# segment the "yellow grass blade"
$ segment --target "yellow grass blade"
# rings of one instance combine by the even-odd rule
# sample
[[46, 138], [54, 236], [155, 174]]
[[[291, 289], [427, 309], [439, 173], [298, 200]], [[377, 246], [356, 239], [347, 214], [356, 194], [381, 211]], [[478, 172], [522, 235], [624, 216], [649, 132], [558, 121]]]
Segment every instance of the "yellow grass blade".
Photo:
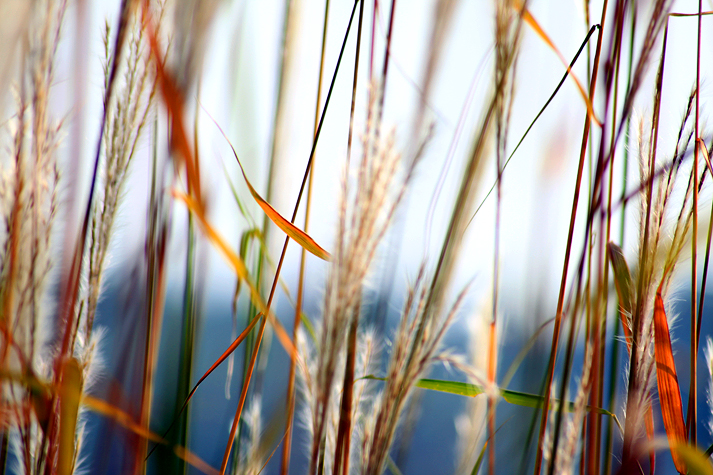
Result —
[[237, 153], [220, 126], [216, 122], [216, 125], [230, 146], [246, 183], [252, 196], [271, 221], [275, 224], [292, 239], [306, 250], [316, 256], [324, 260], [329, 261], [331, 257], [329, 253], [320, 246], [306, 233], [297, 227], [279, 213], [265, 200], [256, 191], [251, 184], [239, 159]]
[[565, 66], [569, 74], [572, 78], [585, 102], [587, 108], [588, 114], [593, 121], [601, 128], [602, 124], [595, 114], [592, 103], [587, 92], [575, 74], [571, 70], [567, 61], [551, 39], [525, 6], [520, 3], [519, 0], [515, 0], [513, 3], [518, 11], [522, 14], [523, 19], [533, 30], [555, 53]]
[[672, 350], [668, 325], [661, 293], [660, 285], [655, 297], [654, 316], [655, 346], [656, 372], [659, 397], [662, 411], [662, 416], [667, 436], [670, 444], [672, 457], [677, 471], [682, 474], [686, 474], [686, 464], [683, 457], [672, 447], [687, 443], [686, 429], [683, 416], [680, 392]]
[[674, 444], [671, 444], [671, 450], [674, 451], [684, 460], [689, 471], [689, 475], [713, 475], [713, 470], [707, 456], [704, 455], [701, 451], [696, 448], [684, 443], [678, 443]]
[[75, 358], [70, 358], [65, 361], [60, 386], [60, 410], [59, 433], [59, 444], [57, 473], [60, 475], [71, 475], [73, 471], [75, 447], [75, 440], [76, 426], [79, 408], [80, 397], [82, 389], [82, 376], [81, 369], [78, 362]]

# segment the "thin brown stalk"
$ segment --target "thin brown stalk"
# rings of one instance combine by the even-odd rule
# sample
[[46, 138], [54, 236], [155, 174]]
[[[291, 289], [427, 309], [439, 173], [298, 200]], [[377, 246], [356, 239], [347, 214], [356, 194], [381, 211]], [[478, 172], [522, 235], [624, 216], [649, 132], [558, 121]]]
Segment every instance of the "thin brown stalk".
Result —
[[[582, 178], [591, 123], [591, 118], [587, 113], [584, 123], [584, 128], [573, 200], [562, 274], [555, 317], [552, 342], [546, 380], [544, 388], [544, 397], [536, 455], [534, 474], [539, 475], [541, 471], [543, 444], [547, 423], [547, 417], [549, 409], [552, 383], [553, 381], [563, 315], [564, 299], [573, 239]], [[600, 23], [600, 33], [598, 37], [590, 83], [589, 94], [590, 100], [594, 97], [598, 76], [599, 63], [601, 54], [603, 35], [605, 25], [608, 0], [605, 0], [603, 4]]]
[[[351, 438], [353, 392], [355, 363], [357, 348], [357, 334], [359, 319], [359, 307], [357, 307], [350, 324], [347, 342], [347, 357], [345, 367], [340, 417], [337, 436], [334, 463], [334, 474], [348, 475], [349, 471], [350, 446]], [[361, 1], [360, 8], [356, 46], [349, 128], [347, 148], [347, 162], [345, 166], [349, 167], [351, 153], [354, 121], [354, 115], [357, 87], [362, 28], [365, 1]]]
[[[290, 360], [287, 395], [287, 416], [285, 436], [283, 444], [281, 467], [281, 475], [286, 475], [289, 471], [289, 467], [292, 439], [292, 428], [295, 406], [295, 380], [296, 352]], [[325, 6], [320, 60], [315, 111], [314, 131], [315, 135], [318, 129], [321, 104], [322, 82], [324, 67], [330, 0], [325, 0]], [[300, 264], [293, 330], [293, 341], [297, 342], [297, 336], [300, 325], [304, 287], [304, 277], [306, 257], [306, 249], [301, 250]], [[312, 195], [313, 173], [310, 173], [307, 191], [304, 232], [309, 232], [310, 215]]]
[[[697, 328], [696, 339], [697, 345], [699, 344], [700, 340], [701, 318], [704, 302], [706, 284], [710, 258], [711, 243], [713, 236], [713, 210], [713, 202], [712, 207], [709, 217], [709, 223], [707, 236], [705, 256], [703, 268], [703, 273], [701, 281], [701, 290], [699, 295]], [[703, 148], [704, 158], [708, 154], [707, 149]], [[705, 147], [703, 142], [700, 146]], [[713, 174], [713, 170], [709, 171]]]
[[[147, 237], [152, 240], [147, 246], [150, 253], [147, 284], [149, 288], [149, 296], [147, 304], [146, 335], [142, 381], [142, 391], [140, 403], [140, 426], [147, 430], [149, 428], [154, 389], [154, 377], [160, 341], [164, 303], [166, 276], [165, 272], [167, 231], [165, 221], [160, 223], [156, 221], [151, 223], [152, 230]], [[134, 474], [145, 474], [145, 462], [148, 446], [148, 439], [143, 439], [139, 447], [139, 452], [135, 459]]]
[[[517, 47], [517, 43], [511, 43], [508, 38], [512, 24], [512, 12], [509, 5], [500, 2], [496, 7], [496, 30], [495, 35], [496, 49], [495, 82], [505, 90], [498, 96], [496, 114], [496, 183], [497, 187], [494, 234], [492, 313], [489, 329], [487, 375], [489, 384], [496, 386], [497, 370], [497, 337], [496, 330], [498, 321], [500, 253], [500, 241], [502, 206], [502, 188], [504, 161], [507, 149], [508, 130], [514, 95], [514, 78], [516, 74], [516, 56], [511, 57]], [[496, 400], [490, 396], [488, 400], [487, 436], [488, 440], [488, 473], [492, 475], [495, 471], [495, 444]]]
[[[327, 109], [343, 54], [356, 9], [357, 4], [359, 0], [355, 0], [340, 53], [325, 104], [315, 136], [292, 216], [290, 222], [294, 225], [303, 193], [306, 187], [307, 180], [310, 174], [318, 140], [326, 114]], [[225, 473], [225, 471], [240, 417], [247, 394], [254, 365], [262, 339], [266, 320], [263, 318], [256, 340], [250, 364], [244, 382], [239, 403], [233, 423], [221, 466], [221, 475]], [[284, 242], [266, 306], [268, 314], [269, 313], [289, 241], [289, 237], [287, 237]]]
[[698, 1], [696, 73], [695, 146], [693, 168], [694, 169], [692, 237], [691, 242], [692, 267], [691, 272], [691, 300], [690, 363], [690, 383], [686, 431], [689, 436], [690, 443], [695, 447], [697, 443], [697, 360], [699, 341], [697, 311], [698, 313], [697, 256], [698, 224], [698, 174], [700, 151], [700, 82], [701, 60], [702, 12], [702, 0]]
[[[396, 0], [392, 0], [391, 5], [387, 38], [384, 53], [384, 59], [382, 71], [380, 90], [378, 94], [379, 100], [379, 105], [377, 109], [377, 119], [375, 125], [376, 131], [379, 128], [383, 115], [386, 88], [391, 52], [391, 48], [393, 28], [396, 4]], [[375, 23], [372, 26], [372, 59], [373, 57], [374, 35]], [[377, 4], [375, 0], [374, 15], [374, 19], [376, 17]]]
[[[650, 181], [644, 195], [645, 205], [643, 224], [643, 235], [639, 252], [639, 264], [640, 268], [637, 286], [637, 297], [633, 315], [632, 328], [632, 350], [630, 360], [630, 375], [628, 385], [623, 454], [623, 463], [628, 463], [634, 452], [634, 446], [636, 435], [640, 428], [642, 407], [646, 406], [648, 387], [645, 383], [649, 377], [649, 372], [646, 354], [642, 349], [648, 336], [647, 326], [644, 314], [649, 303], [650, 287], [653, 281], [653, 268], [654, 264], [651, 249], [655, 250], [658, 245], [660, 226], [656, 225], [654, 238], [650, 237], [653, 201], [653, 181]], [[645, 173], [650, 174], [655, 170], [658, 139], [661, 95], [663, 84], [665, 57], [668, 29], [666, 24], [655, 94], [655, 106], [650, 140], [648, 161], [645, 165]], [[649, 243], [650, 238], [654, 240], [653, 244]], [[656, 212], [662, 213], [661, 209]]]

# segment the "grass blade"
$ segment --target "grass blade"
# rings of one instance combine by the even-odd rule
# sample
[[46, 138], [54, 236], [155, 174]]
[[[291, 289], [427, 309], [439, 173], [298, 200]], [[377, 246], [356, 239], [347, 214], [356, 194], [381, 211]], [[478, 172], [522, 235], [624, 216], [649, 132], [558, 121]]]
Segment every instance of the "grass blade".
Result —
[[[596, 24], [591, 27], [581, 46], [570, 63], [568, 68], [553, 92], [537, 114], [523, 134], [503, 165], [502, 170], [506, 168], [513, 157], [535, 124], [550, 104], [561, 88], [582, 51], [589, 41], [590, 38], [596, 29], [601, 29], [600, 25]], [[482, 200], [471, 217], [469, 224], [471, 223], [493, 191], [498, 183], [496, 181], [491, 187]]]
[[64, 365], [63, 375], [60, 387], [60, 413], [59, 430], [58, 471], [58, 475], [69, 475], [73, 472], [73, 468], [75, 459], [75, 438], [77, 419], [79, 408], [80, 397], [82, 390], [82, 372], [78, 362], [75, 358], [69, 358]]
[[659, 397], [661, 403], [662, 415], [665, 428], [671, 447], [671, 452], [675, 466], [678, 472], [682, 474], [686, 474], [686, 464], [679, 451], [674, 450], [674, 446], [685, 444], [687, 440], [682, 408], [682, 404], [679, 385], [671, 345], [669, 329], [661, 293], [660, 286], [655, 297], [654, 316], [655, 345], [656, 373]]
[[523, 19], [544, 42], [551, 48], [566, 67], [568, 72], [571, 76], [585, 102], [589, 116], [597, 125], [601, 127], [602, 123], [597, 117], [593, 109], [593, 106], [588, 94], [579, 80], [572, 71], [565, 58], [544, 30], [535, 19], [524, 5], [519, 4], [519, 2], [515, 2], [516, 7], [520, 10]]
[[[633, 283], [630, 272], [621, 248], [612, 242], [608, 243], [608, 253], [614, 274], [614, 281], [620, 305], [619, 313], [629, 355], [631, 354], [632, 336], [631, 329], [626, 315], [631, 315], [634, 310], [635, 299]], [[652, 440], [654, 436], [653, 407], [649, 405], [644, 418], [646, 432], [648, 440]], [[653, 467], [655, 463], [654, 452], [652, 451], [650, 460], [653, 474]]]
[[[483, 446], [481, 450], [473, 468], [471, 471], [471, 475], [476, 475], [480, 472], [480, 468], [484, 459], [485, 452], [491, 440], [491, 437], [488, 437]], [[504, 422], [497, 428], [497, 429], [493, 435], [498, 433], [505, 425], [509, 420]]]
[[695, 447], [690, 446], [684, 443], [677, 443], [671, 445], [672, 454], [674, 452], [685, 462], [689, 475], [713, 475], [713, 469], [708, 459], [700, 450]]
[[105, 401], [85, 394], [82, 398], [82, 404], [88, 408], [93, 412], [107, 417], [126, 429], [135, 434], [150, 441], [163, 444], [167, 442], [157, 434], [153, 433], [148, 429], [135, 422], [132, 416], [111, 404]]
[[614, 281], [620, 307], [619, 312], [628, 350], [631, 352], [631, 329], [626, 316], [632, 314], [635, 299], [633, 294], [634, 289], [630, 272], [621, 248], [612, 242], [608, 243], [608, 253], [614, 274]]
[[[81, 400], [82, 404], [94, 412], [102, 415], [110, 419], [135, 434], [145, 439], [161, 444], [168, 444], [162, 437], [137, 423], [133, 420], [132, 416], [127, 413], [103, 400], [86, 395], [84, 395]], [[186, 448], [181, 446], [174, 446], [173, 450], [176, 455], [190, 465], [207, 474], [215, 474], [217, 471], [195, 454]]]
[[[249, 277], [247, 269], [241, 258], [231, 249], [227, 243], [208, 222], [203, 214], [201, 209], [196, 201], [187, 195], [178, 192], [174, 192], [175, 197], [185, 202], [193, 214], [198, 220], [209, 239], [228, 261], [231, 266], [238, 276], [246, 282], [253, 302], [261, 312], [266, 313], [274, 328], [277, 336], [289, 355], [296, 351], [294, 346], [289, 336], [279, 322], [271, 312], [267, 312], [267, 307], [256, 287], [252, 282]], [[216, 365], [223, 361], [223, 357], [222, 358]], [[227, 358], [228, 355], [223, 354]]]
[[329, 253], [320, 246], [307, 234], [281, 215], [266, 201], [260, 196], [250, 183], [238, 156], [236, 151], [230, 142], [220, 126], [216, 122], [216, 125], [230, 146], [232, 150], [243, 176], [252, 196], [268, 217], [285, 233], [307, 251], [324, 260], [329, 261], [331, 257]]
[[[436, 379], [429, 379], [426, 378], [418, 380], [416, 384], [417, 387], [424, 389], [469, 397], [475, 397], [484, 393], [484, 388], [478, 385], [469, 383]], [[537, 408], [543, 407], [544, 397], [539, 395], [499, 388], [500, 394], [504, 400], [510, 404], [526, 407]], [[618, 423], [618, 419], [615, 414], [605, 409], [591, 406], [586, 406], [586, 410], [593, 413], [610, 416]], [[386, 378], [381, 378], [370, 375], [359, 378], [363, 380], [369, 380], [386, 381]], [[557, 410], [559, 405], [559, 400], [552, 399], [548, 410]], [[565, 411], [570, 412], [574, 412], [574, 402], [568, 402], [565, 406]]]

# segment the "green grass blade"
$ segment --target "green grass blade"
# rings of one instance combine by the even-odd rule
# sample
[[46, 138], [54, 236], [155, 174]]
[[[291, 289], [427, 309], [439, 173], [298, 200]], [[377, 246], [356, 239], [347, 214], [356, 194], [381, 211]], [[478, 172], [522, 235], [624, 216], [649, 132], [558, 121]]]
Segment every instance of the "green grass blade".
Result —
[[394, 475], [403, 475], [403, 474], [394, 461], [391, 456], [388, 456], [387, 459], [386, 464], [389, 471]]
[[611, 241], [608, 245], [609, 256], [614, 273], [614, 280], [616, 289], [619, 299], [620, 305], [625, 312], [630, 313], [633, 309], [633, 287], [631, 275], [622, 250], [620, 247]]
[[[491, 437], [488, 438], [483, 445], [478, 458], [471, 472], [471, 475], [476, 475], [479, 473], [486, 450], [491, 440]], [[492, 435], [493, 436], [499, 432], [509, 420], [504, 422], [503, 422]]]
[[[469, 383], [435, 379], [421, 379], [415, 384], [419, 388], [470, 397], [474, 397], [484, 393], [484, 389], [480, 386]], [[505, 401], [511, 404], [524, 407], [539, 408], [543, 406], [544, 397], [539, 395], [504, 389], [500, 389], [500, 394]], [[586, 406], [587, 411], [611, 417], [619, 424], [615, 414], [605, 409], [591, 406]], [[382, 378], [371, 375], [367, 375], [359, 379], [385, 381], [387, 378]], [[557, 410], [559, 406], [559, 400], [553, 399], [549, 410]], [[568, 402], [565, 407], [565, 411], [570, 412], [574, 412], [574, 402]]]

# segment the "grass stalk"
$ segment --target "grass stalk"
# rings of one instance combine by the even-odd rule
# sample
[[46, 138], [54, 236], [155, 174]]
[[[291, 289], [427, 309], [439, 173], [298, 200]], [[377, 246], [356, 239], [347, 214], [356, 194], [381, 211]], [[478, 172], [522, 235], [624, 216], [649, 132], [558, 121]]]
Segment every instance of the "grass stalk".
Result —
[[[552, 383], [554, 377], [555, 365], [563, 316], [564, 299], [573, 239], [583, 171], [589, 137], [589, 131], [591, 124], [591, 118], [587, 113], [584, 123], [577, 176], [576, 180], [564, 261], [554, 325], [552, 342], [545, 385], [543, 393], [544, 397], [543, 409], [541, 414], [540, 426], [534, 471], [534, 475], [540, 475], [542, 462], [542, 450], [547, 421]], [[603, 36], [601, 33], [598, 37], [594, 60], [594, 65], [590, 82], [589, 97], [593, 98], [596, 88]], [[608, 0], [605, 0], [602, 9], [600, 23], [600, 31], [604, 30]]]
[[[620, 197], [622, 201], [626, 195], [626, 189], [628, 181], [629, 163], [629, 156], [630, 150], [629, 146], [631, 135], [631, 118], [629, 115], [626, 119], [625, 140], [622, 167], [622, 185]], [[615, 344], [612, 349], [609, 384], [610, 388], [608, 395], [608, 409], [614, 410], [616, 390], [619, 378], [615, 377], [617, 371], [619, 359], [619, 351]], [[630, 15], [631, 19], [627, 73], [627, 84], [626, 88], [627, 94], [631, 87], [631, 79], [633, 67], [634, 49], [634, 43], [636, 28], [636, 2], [632, 2]], [[604, 444], [606, 454], [611, 453], [613, 448], [613, 436], [612, 438], [613, 424], [608, 420]], [[621, 215], [619, 239], [622, 244], [625, 242], [626, 216], [626, 203], [624, 203], [621, 210]], [[615, 317], [613, 335], [616, 340], [621, 337], [620, 319]], [[605, 475], [611, 474], [611, 465], [612, 461], [610, 457], [606, 457], [604, 471]], [[621, 302], [617, 300], [617, 305], [621, 307]]]
[[[291, 358], [288, 378], [287, 401], [287, 414], [285, 438], [283, 444], [281, 467], [281, 475], [288, 474], [292, 440], [292, 429], [295, 407], [295, 385], [296, 353]], [[322, 83], [324, 68], [327, 33], [328, 29], [330, 0], [325, 0], [324, 18], [321, 44], [320, 63], [318, 76], [314, 126], [314, 132], [316, 136], [318, 130], [321, 105]], [[306, 249], [301, 250], [300, 264], [293, 330], [293, 341], [297, 341], [297, 335], [300, 325], [302, 310], [302, 303], [304, 288], [304, 279], [306, 256]], [[309, 233], [310, 214], [312, 198], [314, 172], [310, 173], [307, 188], [307, 196], [304, 231]]]
[[[305, 172], [297, 199], [294, 211], [290, 222], [294, 225], [302, 195], [305, 189], [307, 180], [310, 173], [318, 141], [339, 68], [354, 15], [359, 0], [355, 0], [349, 22], [330, 87], [326, 98], [325, 105], [315, 136]], [[245, 380], [231, 430], [228, 444], [225, 451], [221, 465], [221, 475], [225, 473], [231, 449], [247, 394], [252, 373], [259, 349], [266, 321], [266, 317], [262, 319], [258, 333], [249, 368], [246, 374]], [[275, 274], [266, 307], [268, 312], [271, 306], [289, 240], [289, 236], [285, 240]]]
[[698, 412], [697, 393], [697, 359], [699, 342], [697, 313], [698, 311], [697, 270], [698, 210], [698, 174], [700, 151], [700, 82], [701, 60], [702, 8], [702, 0], [698, 1], [696, 66], [695, 131], [694, 157], [693, 166], [694, 171], [692, 232], [691, 247], [692, 262], [691, 279], [691, 299], [690, 362], [690, 383], [686, 430], [689, 437], [689, 442], [695, 447], [697, 443], [697, 416]]
[[[351, 320], [347, 341], [347, 348], [341, 406], [334, 460], [334, 474], [348, 475], [349, 470], [352, 424], [352, 407], [355, 363], [357, 348], [357, 334], [359, 319], [359, 310], [357, 306], [357, 310]], [[349, 167], [351, 153], [354, 121], [354, 116], [358, 78], [361, 41], [364, 9], [364, 1], [361, 0], [358, 24], [355, 57], [348, 138], [347, 149], [347, 167]]]

